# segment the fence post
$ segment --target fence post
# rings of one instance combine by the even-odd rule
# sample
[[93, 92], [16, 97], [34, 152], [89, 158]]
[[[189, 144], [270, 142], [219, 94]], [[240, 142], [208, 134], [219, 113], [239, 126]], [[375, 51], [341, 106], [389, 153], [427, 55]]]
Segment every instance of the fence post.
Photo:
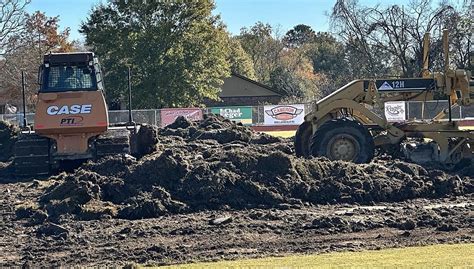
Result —
[[260, 115], [260, 107], [258, 104], [256, 111], [257, 109], [257, 124], [260, 125], [261, 124]]
[[[407, 106], [406, 105], [407, 113], [407, 120], [411, 120], [410, 113], [410, 102], [408, 101], [406, 102]], [[385, 116], [385, 107], [382, 109], [384, 109], [383, 112]]]

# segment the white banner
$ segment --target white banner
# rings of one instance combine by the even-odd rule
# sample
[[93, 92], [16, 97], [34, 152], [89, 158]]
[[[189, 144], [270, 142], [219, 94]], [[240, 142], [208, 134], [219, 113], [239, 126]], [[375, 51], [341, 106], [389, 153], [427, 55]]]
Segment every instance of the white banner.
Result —
[[394, 101], [392, 102], [385, 102], [385, 107], [384, 112], [385, 110], [385, 116], [388, 122], [402, 122], [406, 120], [406, 103], [403, 101]]
[[304, 104], [297, 104], [295, 105], [278, 105], [264, 106], [264, 124], [269, 125], [298, 125], [304, 122], [304, 118], [305, 114], [304, 109]]

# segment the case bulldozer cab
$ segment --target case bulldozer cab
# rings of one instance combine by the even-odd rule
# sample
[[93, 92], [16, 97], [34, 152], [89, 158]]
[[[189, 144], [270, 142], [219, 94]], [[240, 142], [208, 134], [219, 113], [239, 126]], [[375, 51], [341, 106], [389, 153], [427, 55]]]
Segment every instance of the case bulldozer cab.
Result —
[[[51, 53], [44, 56], [44, 61], [40, 68], [38, 80], [40, 86], [34, 122], [34, 133], [30, 131], [22, 132], [15, 146], [15, 153], [14, 162], [16, 176], [27, 176], [48, 175], [60, 168], [65, 161], [76, 160], [80, 163], [84, 160], [91, 159], [97, 159], [103, 156], [111, 155], [130, 154], [139, 157], [153, 151], [157, 141], [155, 129], [142, 125], [136, 125], [130, 120], [133, 125], [109, 127], [108, 112], [104, 96], [104, 90], [99, 62], [92, 52], [81, 52], [77, 53]], [[131, 108], [129, 108], [129, 119], [131, 119]], [[129, 77], [129, 95], [130, 93], [130, 74]], [[131, 103], [131, 94], [129, 100]]]
[[40, 88], [36, 108], [34, 128], [36, 134], [53, 139], [56, 143], [54, 154], [75, 159], [92, 157], [90, 150], [89, 139], [107, 131], [108, 125], [108, 112], [103, 93], [104, 88], [102, 83], [99, 63], [92, 52], [82, 52], [80, 53], [53, 53], [45, 55], [43, 64], [40, 68], [39, 77]]

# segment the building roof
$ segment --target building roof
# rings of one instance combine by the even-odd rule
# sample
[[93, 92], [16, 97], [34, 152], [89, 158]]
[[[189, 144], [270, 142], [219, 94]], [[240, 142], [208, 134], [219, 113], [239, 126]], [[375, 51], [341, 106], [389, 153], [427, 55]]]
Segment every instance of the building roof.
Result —
[[274, 96], [281, 96], [281, 94], [277, 92], [269, 86], [263, 84], [241, 75], [234, 73], [228, 78], [224, 79], [224, 85], [222, 86], [222, 90], [220, 94], [220, 98], [227, 97], [251, 97]]

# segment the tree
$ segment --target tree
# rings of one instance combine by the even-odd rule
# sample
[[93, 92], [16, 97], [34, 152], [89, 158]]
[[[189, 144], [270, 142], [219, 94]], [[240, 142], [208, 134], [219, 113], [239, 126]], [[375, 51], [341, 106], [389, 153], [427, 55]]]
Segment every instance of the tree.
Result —
[[37, 11], [32, 14], [25, 14], [25, 19], [20, 27], [24, 30], [11, 35], [6, 43], [2, 63], [3, 67], [0, 70], [0, 91], [2, 94], [2, 99], [9, 102], [21, 100], [21, 72], [25, 70], [27, 87], [26, 98], [27, 104], [31, 106], [36, 100], [36, 93], [38, 89], [37, 78], [38, 67], [42, 62], [43, 55], [49, 52], [65, 52], [74, 50], [75, 43], [69, 41], [69, 29], [67, 28], [61, 32], [59, 30], [59, 17], [48, 17], [42, 12]]
[[254, 67], [253, 63], [249, 56], [243, 48], [239, 40], [231, 37], [229, 40], [229, 45], [230, 51], [228, 60], [230, 64], [231, 72], [236, 74], [242, 75], [251, 79], [256, 79]]
[[25, 29], [25, 25], [26, 17], [25, 7], [30, 3], [30, 0], [5, 0], [0, 2], [0, 55], [4, 55], [14, 48], [11, 45], [12, 38], [16, 38], [21, 37]]
[[283, 40], [284, 43], [287, 48], [296, 48], [306, 44], [314, 42], [314, 40], [316, 36], [315, 32], [310, 26], [302, 24], [298, 24], [300, 25], [297, 25], [292, 29], [287, 32], [284, 37]]
[[26, 26], [26, 30], [27, 34], [22, 41], [23, 44], [28, 44], [28, 46], [33, 46], [38, 52], [41, 59], [44, 54], [51, 52], [69, 52], [74, 51], [75, 43], [69, 40], [70, 28], [66, 28], [60, 32], [59, 29], [59, 16], [51, 17], [47, 17], [44, 12], [37, 11], [31, 15], [27, 15]]
[[451, 16], [445, 16], [444, 19], [443, 25], [448, 29], [449, 33], [451, 59], [454, 66], [460, 69], [468, 69], [472, 71], [472, 67], [470, 63], [470, 54], [472, 54], [471, 43], [472, 45], [472, 31], [473, 19], [471, 16], [472, 11], [470, 4], [466, 2], [463, 9], [458, 10], [453, 10]]
[[149, 108], [199, 105], [204, 98], [217, 99], [223, 79], [229, 75], [230, 68], [227, 60], [229, 54], [227, 33], [219, 17], [211, 14], [215, 4], [210, 0], [202, 1], [151, 1], [146, 3], [131, 1], [127, 3], [120, 1], [112, 1], [106, 5], [100, 5], [95, 8], [89, 18], [82, 24], [81, 31], [86, 37], [86, 43], [100, 56], [105, 72], [105, 85], [109, 89], [108, 96], [109, 101], [121, 101], [126, 95], [126, 65], [130, 66], [133, 73], [134, 102], [137, 107]]
[[432, 41], [434, 53], [430, 60], [433, 64], [440, 59], [441, 45], [439, 31], [434, 31], [454, 24], [446, 22], [457, 14], [454, 8], [445, 4], [434, 6], [431, 0], [413, 0], [406, 6], [392, 5], [385, 7], [378, 5], [369, 8], [359, 5], [356, 0], [338, 0], [333, 9], [331, 20], [332, 27], [347, 46], [350, 53], [358, 59], [357, 64], [362, 67], [366, 76], [398, 75], [406, 77], [419, 76], [423, 66], [423, 37], [426, 32], [433, 33]]
[[[313, 43], [309, 44], [308, 56], [311, 60], [314, 72], [324, 75], [327, 79], [332, 80], [333, 87], [339, 87], [346, 83], [352, 78], [348, 68], [346, 60], [345, 46], [329, 33], [325, 32], [318, 32], [313, 39]], [[323, 95], [327, 94], [332, 90], [328, 89], [325, 89]]]
[[301, 25], [296, 26], [291, 30], [282, 38], [278, 33], [278, 29], [275, 29], [268, 24], [258, 22], [250, 28], [242, 28], [239, 36], [236, 37], [241, 43], [244, 49], [250, 57], [253, 63], [257, 80], [260, 82], [268, 85], [285, 96], [285, 101], [300, 102], [313, 100], [319, 96], [319, 90], [317, 86], [317, 80], [319, 76], [315, 74], [311, 61], [308, 57], [308, 49], [313, 41], [311, 35], [314, 31], [309, 26]]
[[271, 74], [277, 68], [280, 55], [284, 48], [284, 46], [281, 40], [275, 33], [274, 29], [268, 24], [263, 24], [262, 22], [258, 22], [250, 28], [242, 28], [239, 35], [236, 37], [240, 42], [243, 48], [250, 57], [253, 63], [256, 75], [258, 81], [264, 83], [269, 83]]
[[320, 92], [318, 86], [318, 76], [314, 71], [310, 60], [307, 56], [307, 52], [302, 48], [289, 50], [282, 52], [278, 64], [271, 74], [270, 79], [270, 85], [285, 96], [285, 101], [300, 102], [307, 102], [312, 101], [320, 97]]

